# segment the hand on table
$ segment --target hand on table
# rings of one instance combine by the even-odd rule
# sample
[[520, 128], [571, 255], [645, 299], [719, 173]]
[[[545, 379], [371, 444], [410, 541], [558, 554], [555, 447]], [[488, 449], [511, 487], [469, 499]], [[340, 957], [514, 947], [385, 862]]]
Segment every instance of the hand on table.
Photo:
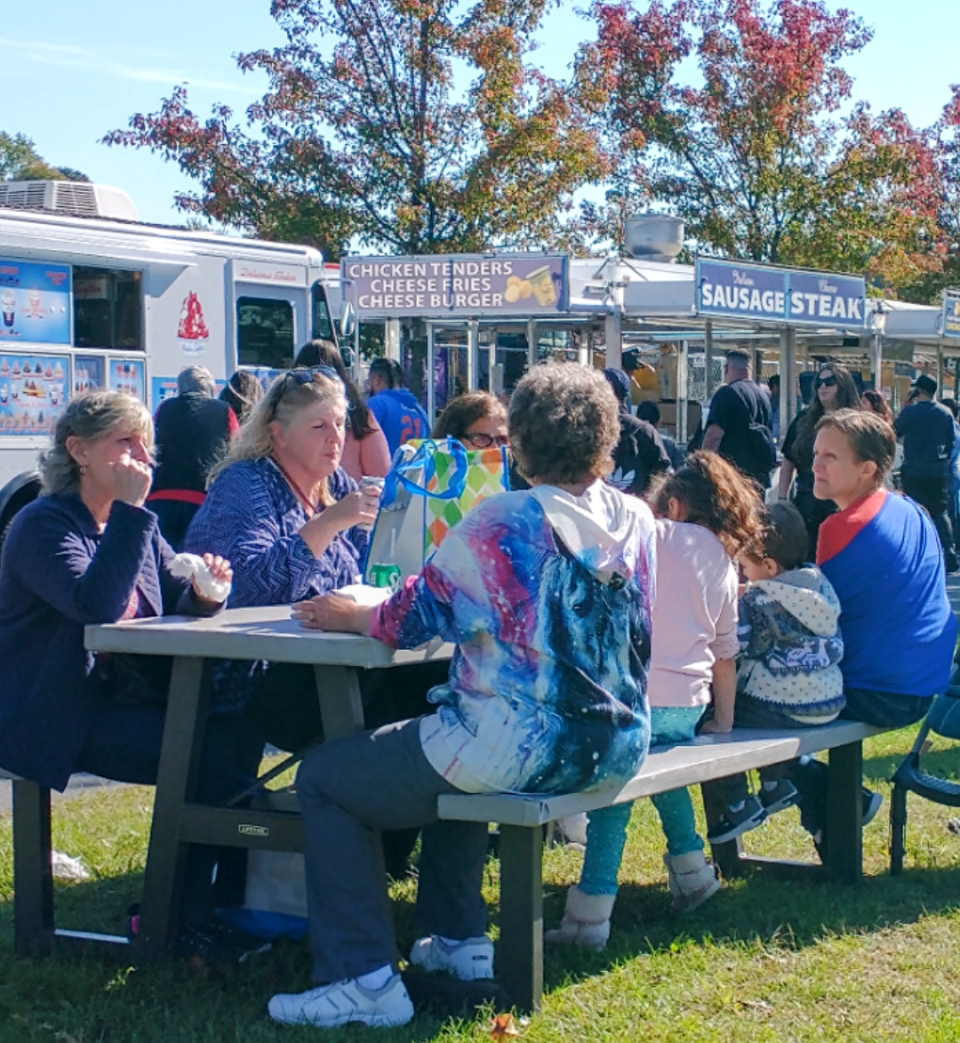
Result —
[[716, 718], [706, 721], [700, 730], [700, 734], [727, 734], [731, 732], [733, 727], [732, 720], [728, 722]]
[[368, 635], [373, 607], [361, 606], [351, 599], [332, 593], [294, 604], [292, 608], [292, 617], [300, 621], [301, 626], [306, 629], [352, 633]]

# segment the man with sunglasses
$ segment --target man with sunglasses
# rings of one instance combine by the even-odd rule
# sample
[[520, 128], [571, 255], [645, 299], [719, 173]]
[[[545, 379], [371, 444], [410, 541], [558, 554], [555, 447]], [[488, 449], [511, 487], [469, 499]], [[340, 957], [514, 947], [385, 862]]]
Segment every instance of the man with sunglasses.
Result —
[[739, 350], [727, 351], [724, 369], [724, 385], [719, 388], [712, 398], [702, 448], [717, 452], [765, 489], [769, 486], [770, 474], [776, 462], [776, 452], [771, 431], [772, 418], [770, 401], [766, 390], [752, 380], [750, 357], [746, 352]]
[[936, 528], [943, 552], [946, 572], [956, 572], [959, 564], [955, 546], [955, 539], [949, 517], [951, 457], [955, 436], [953, 416], [947, 408], [934, 400], [938, 384], [932, 377], [922, 373], [914, 382], [906, 405], [894, 422], [894, 429], [904, 448], [904, 458], [901, 470], [901, 482], [904, 493], [927, 510]]

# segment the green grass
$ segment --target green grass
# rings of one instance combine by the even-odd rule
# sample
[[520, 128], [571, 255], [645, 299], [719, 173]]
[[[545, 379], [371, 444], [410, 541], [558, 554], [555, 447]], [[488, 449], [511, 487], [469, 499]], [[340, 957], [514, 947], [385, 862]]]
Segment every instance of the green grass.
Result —
[[[901, 1041], [943, 1043], [960, 1038], [960, 838], [946, 828], [953, 811], [910, 798], [906, 871], [896, 880], [887, 876], [887, 804], [864, 834], [866, 878], [858, 888], [777, 881], [759, 876], [731, 882], [699, 912], [681, 922], [671, 917], [661, 858], [663, 843], [653, 808], [643, 801], [634, 809], [610, 945], [604, 954], [548, 950], [543, 1011], [520, 1028], [521, 1039], [533, 1043], [640, 1041], [766, 1043], [770, 1041]], [[317, 1030], [276, 1027], [266, 1017], [265, 1003], [273, 991], [295, 991], [311, 986], [306, 945], [287, 944], [224, 977], [205, 977], [175, 962], [133, 969], [60, 954], [48, 959], [17, 959], [12, 952], [10, 816], [0, 816], [0, 1043], [259, 1043], [318, 1039], [407, 1043], [487, 1040], [489, 1011], [464, 1021], [421, 1014], [405, 1029], [372, 1031], [357, 1026], [319, 1036]], [[84, 884], [56, 885], [58, 926], [118, 932], [127, 905], [138, 897], [153, 790], [135, 788], [86, 794], [54, 808], [54, 847], [82, 858], [94, 877]], [[808, 859], [813, 852], [793, 810], [749, 836], [751, 851]], [[550, 926], [560, 918], [566, 886], [577, 879], [580, 855], [565, 848], [545, 854], [545, 919]], [[887, 795], [886, 778], [910, 745], [912, 730], [871, 739], [865, 749], [865, 776]], [[412, 942], [412, 881], [393, 889], [401, 948]], [[960, 755], [939, 740], [924, 762], [933, 772], [960, 777]], [[497, 862], [490, 862], [487, 885], [496, 935]]]

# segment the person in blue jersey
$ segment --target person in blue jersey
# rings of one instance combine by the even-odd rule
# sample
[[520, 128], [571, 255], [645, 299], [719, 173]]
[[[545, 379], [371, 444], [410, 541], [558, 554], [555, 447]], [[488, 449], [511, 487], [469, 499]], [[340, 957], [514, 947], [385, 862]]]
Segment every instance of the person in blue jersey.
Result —
[[395, 965], [396, 941], [376, 830], [400, 826], [423, 826], [416, 915], [421, 934], [410, 954], [411, 964], [467, 980], [493, 977], [493, 945], [488, 936], [481, 887], [488, 843], [487, 824], [437, 820], [438, 796], [467, 792], [573, 793], [632, 777], [646, 754], [651, 724], [646, 694], [656, 556], [654, 520], [648, 506], [604, 482], [619, 435], [618, 403], [601, 373], [573, 364], [535, 366], [520, 380], [510, 404], [509, 431], [517, 462], [533, 488], [500, 494], [478, 504], [448, 535], [421, 573], [374, 610], [330, 594], [294, 606], [294, 614], [306, 628], [366, 633], [394, 647], [413, 648], [438, 635], [456, 644], [447, 681], [432, 691], [433, 713], [314, 747], [298, 772], [315, 989], [272, 997], [268, 1012], [275, 1021], [331, 1027], [355, 1020], [378, 1026], [402, 1025], [413, 1017], [413, 1007]]
[[[937, 531], [925, 510], [911, 499], [887, 491], [882, 485], [893, 463], [897, 437], [888, 422], [870, 411], [842, 409], [825, 415], [817, 425], [813, 466], [815, 496], [835, 501], [839, 511], [822, 522], [816, 561], [836, 592], [841, 608], [839, 623], [845, 650], [840, 664], [846, 704], [841, 716], [881, 727], [899, 728], [923, 719], [936, 695], [945, 690], [949, 681], [958, 626], [946, 594], [944, 566]], [[793, 778], [801, 792], [805, 824], [815, 836], [823, 828], [823, 767], [809, 760]], [[871, 817], [879, 806], [879, 795], [865, 794], [864, 818]]]
[[367, 404], [386, 437], [391, 455], [403, 444], [414, 439], [429, 438], [431, 429], [430, 421], [412, 393], [403, 387], [403, 376], [401, 367], [393, 359], [377, 358], [371, 364], [368, 379], [370, 394]]

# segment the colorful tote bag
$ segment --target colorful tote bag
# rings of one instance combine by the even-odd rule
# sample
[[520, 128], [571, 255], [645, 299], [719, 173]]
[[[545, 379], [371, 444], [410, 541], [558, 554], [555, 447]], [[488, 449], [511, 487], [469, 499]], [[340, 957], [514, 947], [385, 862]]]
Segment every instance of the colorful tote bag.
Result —
[[449, 438], [444, 441], [425, 440], [406, 443], [396, 454], [391, 472], [386, 479], [379, 513], [371, 537], [364, 569], [364, 580], [377, 585], [398, 584], [402, 579], [418, 573], [436, 550], [446, 535], [472, 507], [487, 497], [509, 489], [509, 467], [505, 448], [467, 451], [459, 441]]

